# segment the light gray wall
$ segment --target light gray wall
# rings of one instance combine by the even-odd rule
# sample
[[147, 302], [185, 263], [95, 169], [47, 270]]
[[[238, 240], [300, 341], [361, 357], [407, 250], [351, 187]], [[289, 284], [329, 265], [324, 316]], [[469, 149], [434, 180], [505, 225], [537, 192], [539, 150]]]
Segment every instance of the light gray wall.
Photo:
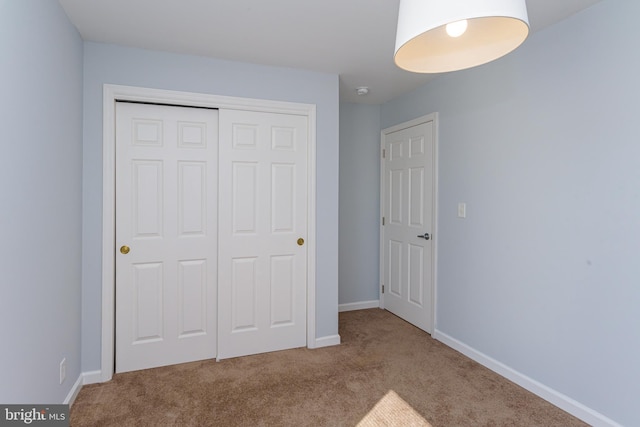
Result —
[[317, 210], [316, 333], [317, 339], [338, 334], [337, 314], [338, 294], [338, 131], [338, 75], [253, 65], [201, 57], [121, 47], [112, 45], [85, 43], [84, 60], [84, 103], [83, 252], [83, 327], [82, 331], [83, 371], [90, 371], [100, 369], [101, 333], [102, 158], [102, 92], [104, 84], [115, 84], [231, 96], [317, 104]]
[[[1, 0], [0, 5], [0, 117], [2, 133], [2, 154], [0, 158], [0, 271], [1, 275], [0, 316], [1, 348], [0, 403], [62, 403], [80, 375], [81, 216], [82, 128], [82, 41], [57, 2], [46, 0], [17, 1]], [[64, 357], [67, 362], [67, 379], [59, 385], [59, 364]]]
[[[622, 424], [640, 426], [640, 259], [640, 134], [638, 130], [640, 58], [640, 2], [629, 0], [605, 0], [569, 19], [533, 35], [520, 49], [500, 60], [479, 68], [441, 76], [415, 92], [382, 106], [383, 128], [434, 111], [440, 112], [438, 302], [437, 329], [541, 383]], [[456, 203], [467, 202], [467, 219], [456, 218]]]
[[379, 237], [378, 230], [380, 218], [379, 210], [380, 173], [379, 169], [380, 155], [380, 106], [344, 103], [340, 105], [340, 202], [339, 213], [340, 217], [339, 242], [339, 303], [343, 304], [379, 300]]

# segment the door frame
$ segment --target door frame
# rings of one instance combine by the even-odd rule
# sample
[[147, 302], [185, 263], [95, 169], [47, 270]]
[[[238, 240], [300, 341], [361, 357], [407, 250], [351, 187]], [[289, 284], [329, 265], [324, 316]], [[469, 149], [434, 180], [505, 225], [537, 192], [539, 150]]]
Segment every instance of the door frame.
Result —
[[431, 257], [432, 267], [431, 279], [433, 284], [432, 289], [432, 305], [431, 309], [432, 319], [432, 328], [431, 335], [437, 328], [436, 317], [437, 297], [437, 267], [438, 239], [439, 235], [438, 228], [438, 149], [439, 141], [438, 118], [438, 113], [434, 112], [403, 123], [386, 128], [381, 131], [380, 164], [380, 239], [379, 269], [380, 279], [380, 297], [379, 308], [384, 309], [384, 299], [385, 295], [382, 290], [384, 283], [384, 265], [385, 261], [384, 256], [385, 227], [382, 220], [385, 210], [385, 160], [384, 153], [387, 135], [405, 129], [433, 121], [434, 142], [432, 150], [433, 164], [432, 177], [433, 181], [433, 197], [431, 235], [436, 237], [432, 239], [432, 253]]
[[102, 228], [102, 295], [101, 382], [110, 381], [114, 373], [115, 327], [115, 175], [115, 102], [120, 101], [129, 101], [183, 106], [242, 110], [299, 115], [308, 117], [308, 151], [307, 160], [308, 182], [308, 203], [307, 226], [309, 237], [307, 252], [307, 348], [316, 348], [315, 308], [316, 292], [316, 129], [316, 105], [308, 104], [224, 96], [118, 85], [106, 84], [103, 87], [103, 169]]

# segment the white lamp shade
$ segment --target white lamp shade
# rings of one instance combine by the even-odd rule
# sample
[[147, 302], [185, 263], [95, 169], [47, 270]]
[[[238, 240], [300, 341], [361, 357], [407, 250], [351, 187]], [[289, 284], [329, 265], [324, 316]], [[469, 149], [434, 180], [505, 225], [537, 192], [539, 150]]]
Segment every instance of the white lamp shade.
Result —
[[[400, 0], [394, 60], [397, 66], [408, 71], [423, 73], [438, 73], [464, 69], [484, 64], [507, 54], [522, 44], [529, 34], [528, 18], [525, 0]], [[466, 31], [458, 37], [447, 35], [446, 24], [467, 19], [468, 25]]]

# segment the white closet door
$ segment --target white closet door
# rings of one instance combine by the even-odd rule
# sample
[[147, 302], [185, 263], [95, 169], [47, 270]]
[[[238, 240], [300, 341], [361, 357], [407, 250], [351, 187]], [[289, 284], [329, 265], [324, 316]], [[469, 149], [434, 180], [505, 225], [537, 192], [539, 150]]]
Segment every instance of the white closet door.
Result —
[[218, 112], [214, 110], [118, 102], [116, 109], [116, 373], [216, 357], [217, 201], [217, 164]]
[[306, 346], [307, 233], [307, 172], [308, 118], [304, 116], [231, 110], [220, 110], [219, 262], [219, 296], [218, 359]]

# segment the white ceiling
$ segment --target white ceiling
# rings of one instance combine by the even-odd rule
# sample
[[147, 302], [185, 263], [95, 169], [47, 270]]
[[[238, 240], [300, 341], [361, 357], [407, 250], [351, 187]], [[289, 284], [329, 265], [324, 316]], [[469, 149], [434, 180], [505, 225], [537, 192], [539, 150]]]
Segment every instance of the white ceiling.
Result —
[[[259, 64], [302, 69], [338, 74], [340, 78], [340, 101], [374, 104], [379, 104], [410, 91], [423, 84], [435, 76], [414, 74], [398, 69], [393, 63], [396, 23], [399, 0], [59, 0], [73, 24], [77, 27], [84, 40], [204, 56]], [[533, 32], [559, 21], [600, 0], [527, 0], [530, 25]], [[365, 97], [356, 96], [355, 88], [359, 86], [370, 86], [370, 93]]]

